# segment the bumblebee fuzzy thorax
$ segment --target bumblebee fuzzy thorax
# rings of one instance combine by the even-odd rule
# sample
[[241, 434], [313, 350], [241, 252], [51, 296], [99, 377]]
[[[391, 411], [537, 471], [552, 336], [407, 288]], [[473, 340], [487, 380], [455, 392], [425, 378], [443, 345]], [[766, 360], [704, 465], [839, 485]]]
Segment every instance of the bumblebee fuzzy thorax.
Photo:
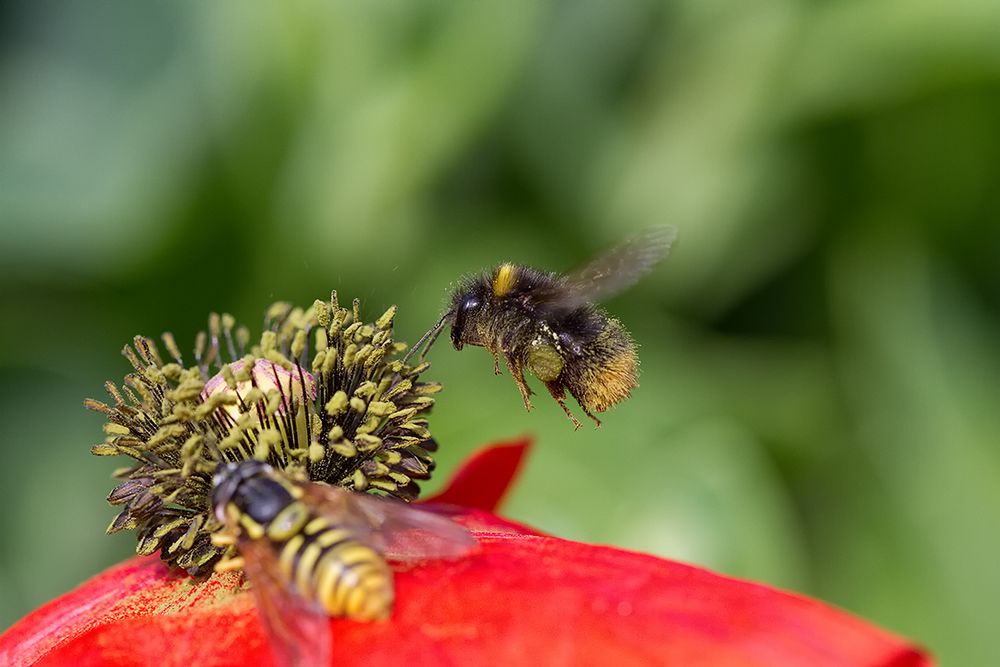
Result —
[[419, 494], [418, 480], [428, 479], [434, 467], [432, 452], [436, 449], [425, 418], [441, 385], [418, 379], [429, 363], [410, 365], [396, 356], [407, 347], [392, 340], [393, 307], [372, 324], [362, 321], [357, 300], [350, 309], [339, 306], [335, 293], [329, 302], [317, 301], [307, 310], [280, 303], [269, 308], [260, 342], [252, 345], [249, 332], [228, 315], [211, 315], [208, 332], [197, 335], [193, 363], [188, 365], [170, 333], [162, 336], [169, 358], [163, 358], [154, 340], [140, 336], [123, 352], [134, 368], [121, 387], [107, 383], [112, 405], [88, 399], [87, 406], [106, 415], [106, 440], [91, 449], [99, 456], [125, 455], [134, 461], [114, 474], [122, 480], [107, 499], [122, 509], [107, 531], [137, 530], [139, 554], [159, 552], [163, 560], [194, 573], [207, 572], [226, 550], [209, 539], [223, 521], [211, 494], [232, 496], [241, 476], [252, 473], [253, 468], [227, 466], [252, 459], [268, 464], [294, 480], [321, 482], [358, 491], [378, 490], [409, 502]]
[[531, 310], [530, 295], [537, 288], [547, 288], [555, 284], [558, 276], [511, 263], [503, 263], [491, 271], [464, 280], [453, 293], [451, 301], [451, 337], [454, 347], [460, 351], [464, 345], [484, 346], [491, 349], [512, 343], [515, 332], [526, 327], [526, 320], [536, 319], [536, 314]]

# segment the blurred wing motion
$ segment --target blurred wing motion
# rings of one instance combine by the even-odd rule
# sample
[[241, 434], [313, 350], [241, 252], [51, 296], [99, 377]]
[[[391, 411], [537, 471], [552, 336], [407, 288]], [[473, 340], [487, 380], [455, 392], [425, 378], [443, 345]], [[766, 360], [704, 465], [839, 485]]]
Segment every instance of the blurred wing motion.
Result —
[[291, 589], [289, 584], [281, 579], [277, 555], [272, 545], [265, 541], [245, 538], [240, 539], [239, 552], [244, 561], [244, 570], [251, 584], [259, 616], [264, 626], [276, 664], [280, 667], [327, 667], [331, 664], [332, 642], [329, 616], [316, 605], [310, 603]]
[[460, 558], [478, 547], [475, 538], [468, 530], [451, 520], [427, 510], [411, 506], [399, 501], [348, 491], [342, 488], [316, 484], [305, 484], [303, 500], [316, 511], [338, 524], [351, 529], [359, 540], [366, 543], [391, 561], [410, 563], [431, 560]]
[[663, 226], [649, 229], [599, 255], [585, 265], [567, 273], [555, 288], [537, 290], [532, 296], [538, 308], [552, 312], [562, 312], [574, 310], [588, 304], [602, 301], [630, 287], [667, 255], [677, 236], [677, 229], [673, 226]]

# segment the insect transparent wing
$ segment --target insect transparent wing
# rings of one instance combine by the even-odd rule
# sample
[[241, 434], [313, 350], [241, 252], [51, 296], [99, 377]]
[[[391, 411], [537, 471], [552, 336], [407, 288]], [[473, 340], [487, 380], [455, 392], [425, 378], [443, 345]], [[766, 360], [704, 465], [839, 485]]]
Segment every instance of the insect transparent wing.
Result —
[[457, 559], [475, 550], [477, 543], [473, 535], [465, 528], [446, 517], [425, 509], [411, 506], [399, 501], [317, 484], [305, 484], [305, 502], [336, 524], [352, 529], [359, 539], [367, 543], [390, 560], [401, 562], [414, 562], [439, 559]]
[[569, 311], [588, 304], [602, 301], [632, 286], [666, 256], [677, 236], [677, 229], [673, 226], [662, 226], [649, 229], [599, 255], [585, 265], [565, 274], [554, 289], [538, 290], [536, 296], [538, 308], [551, 311]]
[[238, 547], [241, 557], [245, 560], [244, 570], [251, 584], [258, 612], [264, 626], [276, 663], [280, 667], [328, 667], [331, 663], [332, 640], [328, 616], [318, 607], [313, 605], [291, 590], [280, 574], [277, 555], [271, 545], [261, 540], [253, 540], [245, 537], [240, 540]]

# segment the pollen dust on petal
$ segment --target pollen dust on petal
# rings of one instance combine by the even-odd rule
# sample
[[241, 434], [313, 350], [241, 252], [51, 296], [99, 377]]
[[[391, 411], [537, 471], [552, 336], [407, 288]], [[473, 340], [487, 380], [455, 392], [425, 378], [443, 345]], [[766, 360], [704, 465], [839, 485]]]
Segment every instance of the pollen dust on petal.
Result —
[[170, 615], [193, 609], [218, 607], [231, 604], [241, 600], [240, 594], [245, 590], [242, 577], [238, 572], [229, 572], [221, 574], [214, 574], [207, 579], [200, 581], [180, 576], [169, 589], [159, 591], [157, 596], [160, 600], [153, 613], [157, 615]]

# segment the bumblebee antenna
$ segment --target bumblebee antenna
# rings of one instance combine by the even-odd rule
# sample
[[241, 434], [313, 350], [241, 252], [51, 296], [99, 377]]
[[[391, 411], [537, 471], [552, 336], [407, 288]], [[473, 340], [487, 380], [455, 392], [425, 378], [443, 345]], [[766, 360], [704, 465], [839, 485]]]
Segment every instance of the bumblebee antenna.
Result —
[[402, 359], [402, 363], [405, 364], [419, 349], [424, 348], [419, 358], [422, 361], [431, 347], [439, 336], [447, 320], [453, 313], [453, 309], [449, 309], [441, 317], [435, 325], [424, 334], [421, 337]]

